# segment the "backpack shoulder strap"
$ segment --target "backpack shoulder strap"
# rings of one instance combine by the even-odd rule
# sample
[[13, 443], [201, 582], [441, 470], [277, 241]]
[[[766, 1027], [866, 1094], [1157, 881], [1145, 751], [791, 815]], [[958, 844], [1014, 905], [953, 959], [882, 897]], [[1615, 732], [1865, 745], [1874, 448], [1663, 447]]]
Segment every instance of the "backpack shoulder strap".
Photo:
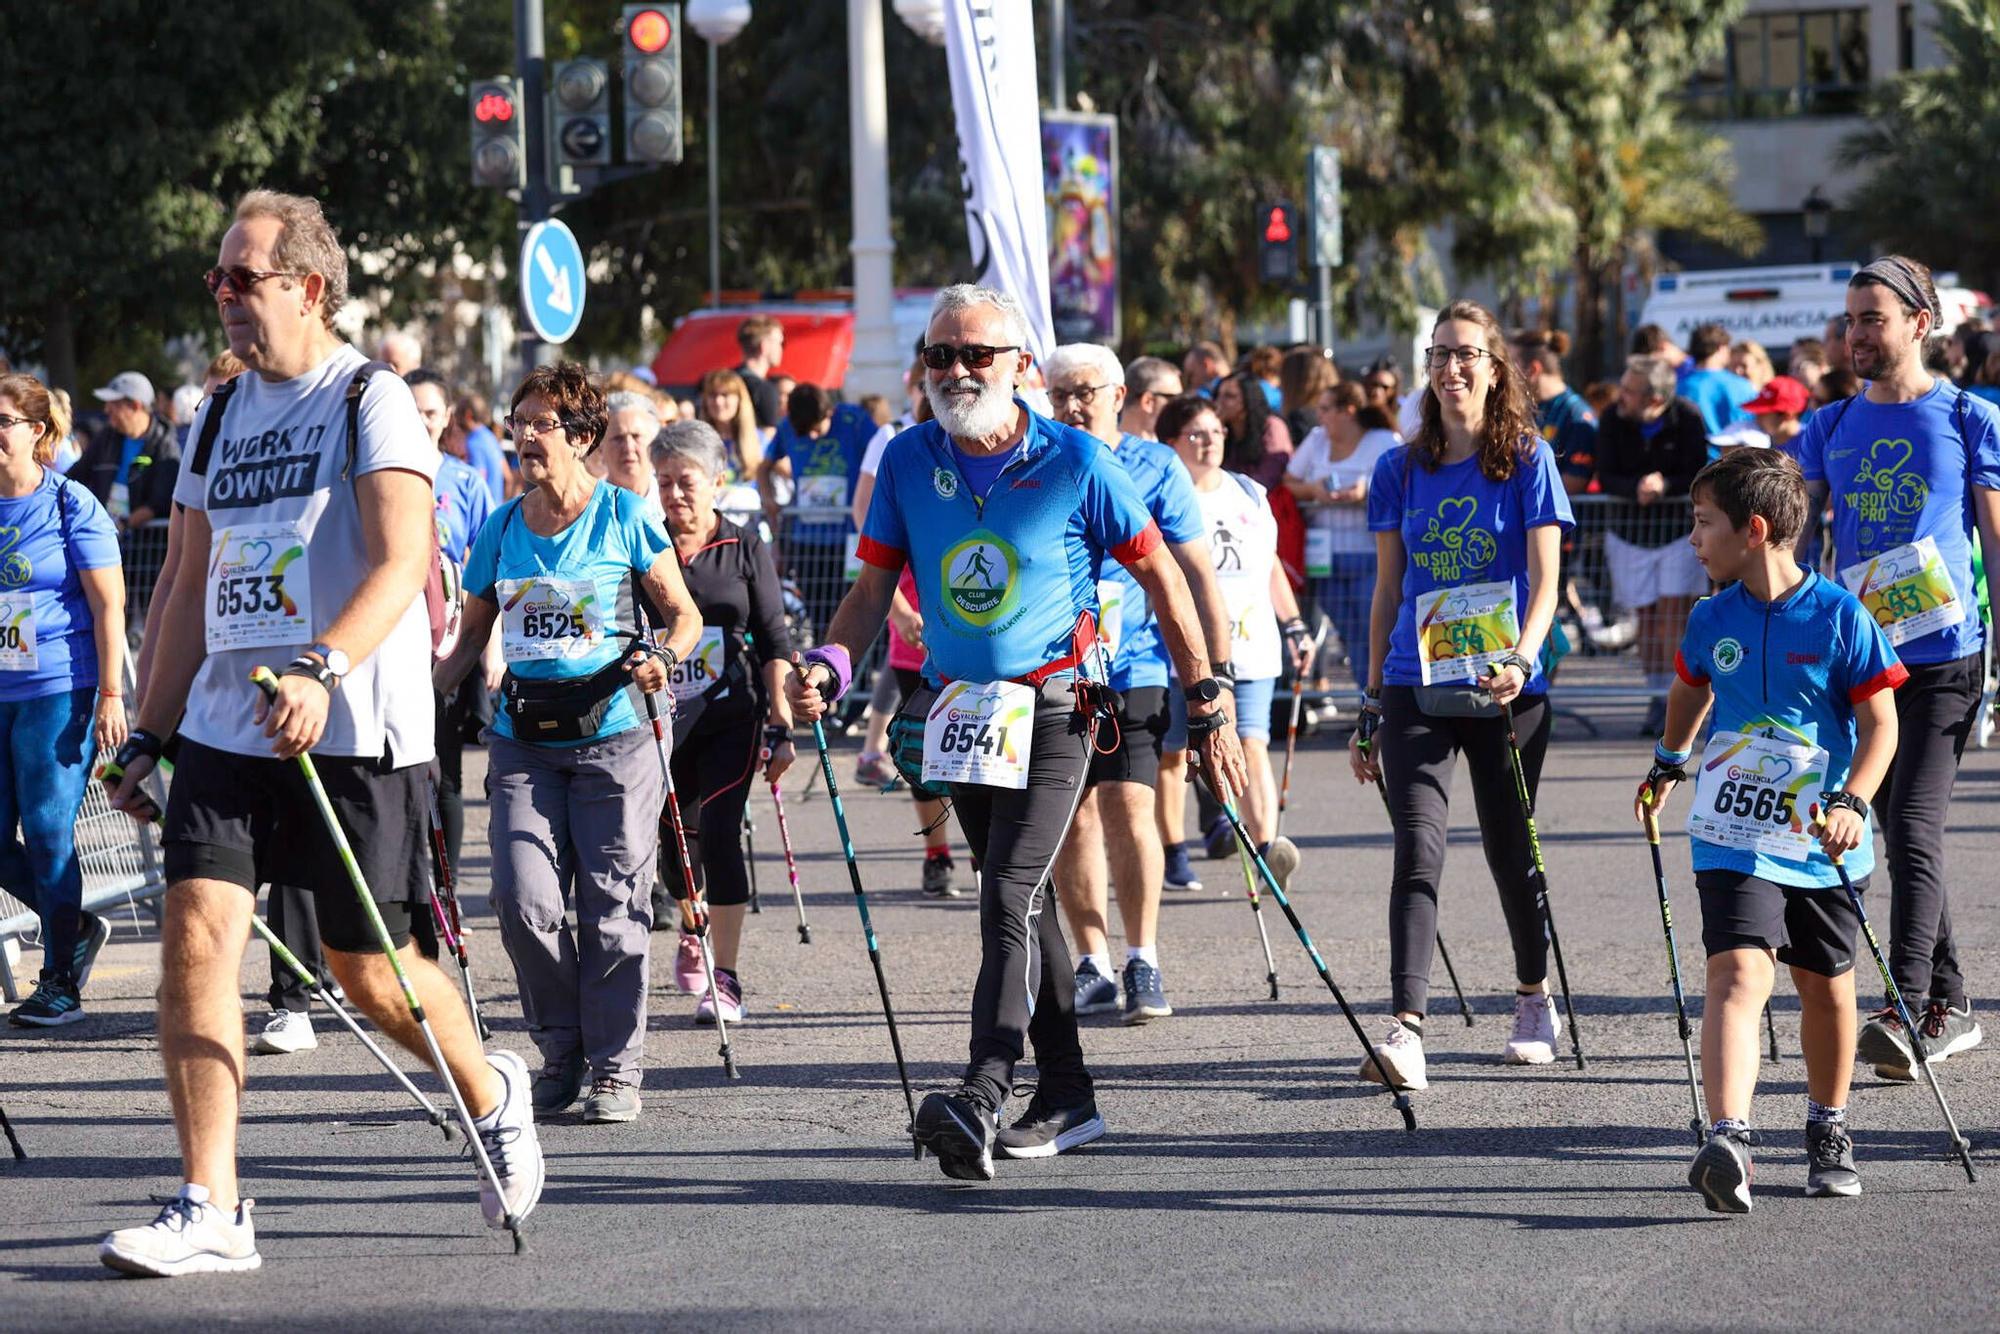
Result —
[[1847, 411], [1860, 396], [1858, 392], [1842, 401], [1836, 410], [1831, 424], [1828, 429], [1824, 443], [1830, 444], [1836, 434]]
[[342, 481], [348, 480], [356, 463], [358, 448], [359, 414], [362, 400], [371, 377], [378, 371], [392, 371], [388, 363], [377, 360], [368, 362], [356, 370], [347, 387], [345, 395], [346, 419], [346, 454], [340, 477]]
[[203, 422], [190, 462], [190, 469], [195, 476], [206, 476], [211, 452], [226, 408], [237, 387], [240, 375], [217, 386], [210, 396]]

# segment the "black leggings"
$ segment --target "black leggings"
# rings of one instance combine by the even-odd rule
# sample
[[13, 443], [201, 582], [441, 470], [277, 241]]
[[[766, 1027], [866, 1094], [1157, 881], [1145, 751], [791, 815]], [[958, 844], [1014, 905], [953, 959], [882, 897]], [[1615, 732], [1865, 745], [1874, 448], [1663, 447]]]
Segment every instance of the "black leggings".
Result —
[[[698, 731], [673, 746], [670, 766], [688, 841], [688, 853], [708, 902], [715, 906], [738, 906], [749, 902], [749, 882], [739, 833], [761, 749], [761, 717], [752, 711], [743, 721], [706, 734]], [[662, 836], [659, 874], [676, 900], [687, 897], [678, 857], [670, 836]]]
[[1958, 767], [1981, 700], [1984, 682], [1984, 659], [1976, 654], [1952, 662], [1909, 666], [1909, 679], [1894, 692], [1900, 732], [1896, 756], [1877, 796], [1891, 885], [1891, 969], [1898, 987], [1916, 1004], [1918, 998], [1938, 998], [1963, 1006], [1966, 997], [1948, 910], [1943, 849], [1944, 825]]
[[1052, 862], [1067, 833], [1082, 792], [1090, 745], [1086, 719], [1075, 710], [1073, 692], [1065, 682], [1045, 684], [1036, 710], [1027, 788], [1020, 790], [964, 785], [951, 786], [958, 820], [980, 868], [981, 963], [973, 997], [966, 1086], [990, 1108], [1002, 1108], [1010, 1090], [1014, 1066], [1024, 1055], [1026, 1041], [1033, 1041], [1041, 1092], [1057, 1106], [1094, 1095], [1094, 1086], [1084, 1063], [1076, 1022], [1073, 966], [1049, 892]]
[[[1511, 769], [1505, 722], [1500, 718], [1429, 717], [1418, 710], [1413, 687], [1388, 685], [1382, 691], [1383, 718], [1377, 741], [1394, 830], [1394, 866], [1389, 912], [1393, 1008], [1398, 1012], [1425, 1013], [1437, 922], [1437, 898], [1446, 849], [1450, 790], [1458, 754], [1463, 751], [1469, 767], [1484, 851], [1500, 897], [1514, 953], [1517, 980], [1524, 986], [1542, 982], [1547, 974], [1544, 922], [1537, 900], [1532, 855]], [[1512, 706], [1530, 798], [1537, 790], [1552, 719], [1545, 697], [1521, 696]]]

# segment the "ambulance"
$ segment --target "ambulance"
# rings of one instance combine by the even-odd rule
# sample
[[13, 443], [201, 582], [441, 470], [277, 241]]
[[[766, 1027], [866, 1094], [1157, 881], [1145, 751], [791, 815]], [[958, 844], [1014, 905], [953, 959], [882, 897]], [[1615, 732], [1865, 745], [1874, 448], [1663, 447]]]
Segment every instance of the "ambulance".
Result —
[[[1663, 273], [1655, 277], [1639, 322], [1661, 325], [1674, 342], [1685, 349], [1695, 326], [1716, 321], [1728, 330], [1732, 341], [1754, 340], [1770, 351], [1775, 364], [1782, 367], [1792, 341], [1804, 337], [1821, 338], [1829, 319], [1844, 312], [1846, 285], [1861, 265], [1848, 261], [1824, 264]], [[1942, 333], [1948, 334], [1966, 319], [1984, 312], [1988, 297], [1959, 285], [1956, 273], [1940, 273], [1935, 277], [1943, 318]]]

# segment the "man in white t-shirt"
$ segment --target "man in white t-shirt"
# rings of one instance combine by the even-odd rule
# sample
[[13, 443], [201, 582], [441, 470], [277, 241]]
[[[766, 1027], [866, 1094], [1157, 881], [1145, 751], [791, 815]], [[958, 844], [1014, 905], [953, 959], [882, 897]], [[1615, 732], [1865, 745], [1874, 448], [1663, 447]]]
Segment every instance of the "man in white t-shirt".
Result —
[[[117, 759], [124, 772], [113, 805], [138, 815], [149, 804], [136, 785], [155, 765], [178, 719], [181, 740], [163, 833], [167, 883], [158, 1026], [186, 1182], [152, 1225], [116, 1230], [99, 1247], [107, 1266], [149, 1277], [256, 1269], [261, 1261], [234, 1164], [245, 1052], [238, 975], [260, 882], [284, 882], [313, 890], [329, 967], [355, 1005], [406, 1049], [425, 1053], [418, 1026], [295, 759], [309, 750], [415, 992], [499, 1176], [500, 1193], [482, 1183], [482, 1209], [490, 1227], [527, 1215], [540, 1195], [544, 1168], [531, 1119], [527, 1066], [513, 1053], [484, 1054], [459, 992], [410, 940], [413, 914], [427, 892], [425, 771], [435, 752], [429, 619], [422, 591], [434, 547], [432, 481], [438, 459], [403, 380], [338, 340], [331, 322], [346, 293], [345, 253], [315, 200], [258, 190], [242, 198], [208, 281], [231, 350], [251, 371], [216, 392], [196, 422], [174, 499], [184, 509], [181, 557], [138, 726]], [[283, 671], [269, 706], [248, 677], [265, 664]]]

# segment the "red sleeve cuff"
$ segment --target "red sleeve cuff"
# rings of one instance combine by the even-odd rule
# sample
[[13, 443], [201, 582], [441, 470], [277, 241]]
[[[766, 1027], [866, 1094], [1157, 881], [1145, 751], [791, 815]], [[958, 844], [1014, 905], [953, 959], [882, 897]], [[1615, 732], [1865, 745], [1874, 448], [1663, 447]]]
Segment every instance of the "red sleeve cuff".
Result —
[[1705, 675], [1698, 675], [1690, 669], [1681, 653], [1677, 649], [1675, 657], [1675, 671], [1680, 680], [1692, 687], [1699, 688], [1706, 687], [1709, 683], [1709, 678]]
[[1886, 689], [1893, 690], [1908, 680], [1909, 674], [1905, 666], [1899, 662], [1893, 662], [1884, 670], [1868, 680], [1852, 688], [1849, 693], [1850, 703], [1858, 703]]
[[857, 556], [862, 562], [893, 572], [900, 572], [907, 563], [906, 553], [863, 534], [858, 539]]
[[1113, 549], [1112, 554], [1121, 565], [1129, 566], [1149, 555], [1162, 544], [1163, 538], [1157, 523], [1149, 519], [1145, 527], [1135, 537]]

